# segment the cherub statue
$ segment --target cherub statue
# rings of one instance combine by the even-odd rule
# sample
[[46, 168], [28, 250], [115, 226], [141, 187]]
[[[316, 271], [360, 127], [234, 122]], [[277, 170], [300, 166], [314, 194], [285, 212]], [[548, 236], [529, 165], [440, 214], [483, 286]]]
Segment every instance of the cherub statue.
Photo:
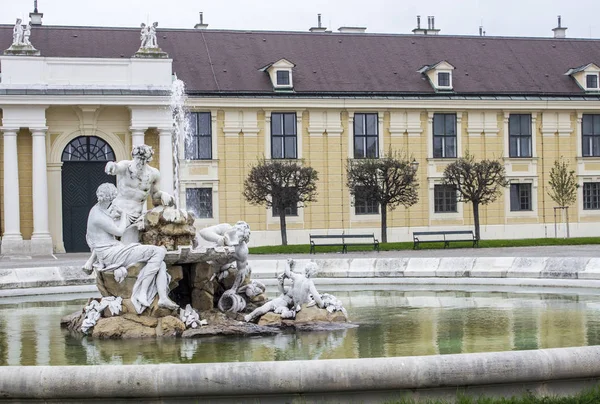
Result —
[[148, 46], [148, 42], [149, 38], [148, 33], [148, 28], [145, 23], [141, 23], [141, 28], [140, 37], [141, 43], [140, 48], [147, 48]]
[[148, 27], [148, 37], [146, 47], [151, 48], [158, 48], [157, 42], [156, 29], [158, 25], [158, 22], [154, 22], [151, 26]]
[[22, 41], [24, 45], [29, 46], [31, 46], [30, 38], [32, 25], [31, 27], [31, 22], [28, 23], [28, 24], [23, 27], [25, 27], [23, 31]]

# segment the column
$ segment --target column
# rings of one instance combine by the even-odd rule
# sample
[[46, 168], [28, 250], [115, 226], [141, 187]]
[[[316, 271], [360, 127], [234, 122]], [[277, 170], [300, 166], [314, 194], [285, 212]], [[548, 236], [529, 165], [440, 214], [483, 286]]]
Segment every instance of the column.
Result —
[[20, 229], [20, 211], [19, 188], [18, 165], [17, 136], [18, 128], [2, 128], [4, 143], [3, 153], [4, 161], [4, 178], [3, 182], [4, 188], [4, 196], [3, 200], [4, 206], [4, 224], [5, 230], [2, 241], [2, 254], [12, 254], [22, 252], [23, 246], [23, 241]]
[[143, 145], [145, 141], [145, 129], [135, 128], [131, 128], [132, 146], [136, 146]]
[[159, 170], [161, 174], [160, 186], [161, 190], [170, 194], [173, 195], [174, 187], [173, 153], [172, 138], [172, 128], [158, 128], [159, 138]]
[[32, 135], [32, 185], [33, 207], [33, 231], [31, 239], [31, 255], [41, 255], [52, 254], [52, 240], [49, 230], [48, 207], [48, 195], [46, 153], [46, 132], [47, 128], [30, 128]]

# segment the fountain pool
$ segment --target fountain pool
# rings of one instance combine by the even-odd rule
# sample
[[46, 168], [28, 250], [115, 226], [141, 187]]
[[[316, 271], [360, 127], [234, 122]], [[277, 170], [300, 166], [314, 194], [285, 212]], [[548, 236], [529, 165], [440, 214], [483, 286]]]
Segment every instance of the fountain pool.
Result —
[[600, 291], [580, 288], [522, 288], [495, 286], [492, 290], [485, 287], [450, 287], [441, 285], [413, 286], [389, 285], [373, 285], [369, 291], [362, 285], [346, 285], [323, 291], [334, 293], [344, 302], [351, 320], [361, 327], [335, 331], [284, 333], [275, 336], [251, 338], [213, 337], [198, 339], [102, 340], [74, 337], [58, 326], [60, 317], [80, 309], [91, 294], [74, 294], [4, 298], [0, 307], [0, 365], [117, 365], [130, 364], [244, 362], [392, 357], [501, 351], [511, 351], [600, 345]]

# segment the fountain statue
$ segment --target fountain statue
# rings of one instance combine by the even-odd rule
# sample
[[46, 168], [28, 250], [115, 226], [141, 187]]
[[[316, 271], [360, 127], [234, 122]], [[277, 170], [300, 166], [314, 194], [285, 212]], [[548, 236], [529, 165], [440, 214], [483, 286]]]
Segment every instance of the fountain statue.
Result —
[[[347, 314], [340, 301], [331, 295], [318, 293], [313, 280], [319, 269], [315, 263], [309, 263], [298, 272], [295, 260], [289, 260], [283, 274], [278, 276], [280, 296], [268, 302], [264, 284], [251, 278], [252, 270], [248, 260], [251, 228], [244, 220], [233, 224], [223, 223], [196, 230], [192, 213], [178, 208], [178, 141], [188, 135], [183, 81], [174, 80], [171, 106], [174, 122], [175, 197], [160, 190], [160, 171], [148, 165], [153, 156], [152, 147], [145, 145], [133, 146], [132, 160], [106, 163], [105, 173], [117, 176], [117, 186], [103, 183], [97, 190], [98, 203], [91, 209], [88, 220], [87, 241], [92, 253], [83, 268], [86, 273], [96, 272], [96, 284], [103, 298], [91, 299], [82, 310], [63, 319], [63, 324], [72, 330], [100, 338], [128, 338], [176, 336], [195, 337], [210, 335], [247, 335], [274, 334], [287, 327], [304, 329], [347, 328]], [[142, 26], [142, 46], [155, 44], [155, 24], [151, 27]], [[149, 197], [155, 207], [145, 210]], [[289, 288], [284, 285], [286, 280], [290, 281]]]

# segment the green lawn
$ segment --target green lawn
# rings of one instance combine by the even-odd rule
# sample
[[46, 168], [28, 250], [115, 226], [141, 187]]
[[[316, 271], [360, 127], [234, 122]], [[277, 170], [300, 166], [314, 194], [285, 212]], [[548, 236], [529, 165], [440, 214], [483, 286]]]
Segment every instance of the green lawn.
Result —
[[[480, 248], [514, 247], [537, 246], [568, 245], [579, 245], [600, 244], [600, 237], [585, 237], [581, 238], [568, 238], [570, 239], [556, 238], [522, 239], [510, 240], [480, 240]], [[250, 254], [274, 254], [309, 253], [310, 248], [309, 244], [278, 246], [268, 246], [254, 247], [250, 248]], [[379, 248], [383, 251], [408, 250], [413, 248], [413, 242], [401, 242], [397, 243], [381, 243]], [[452, 242], [449, 248], [472, 248], [472, 242]], [[419, 249], [443, 249], [443, 243], [425, 243]], [[316, 252], [341, 252], [341, 247], [318, 247]], [[349, 246], [348, 251], [372, 251], [372, 247], [366, 246]]]

